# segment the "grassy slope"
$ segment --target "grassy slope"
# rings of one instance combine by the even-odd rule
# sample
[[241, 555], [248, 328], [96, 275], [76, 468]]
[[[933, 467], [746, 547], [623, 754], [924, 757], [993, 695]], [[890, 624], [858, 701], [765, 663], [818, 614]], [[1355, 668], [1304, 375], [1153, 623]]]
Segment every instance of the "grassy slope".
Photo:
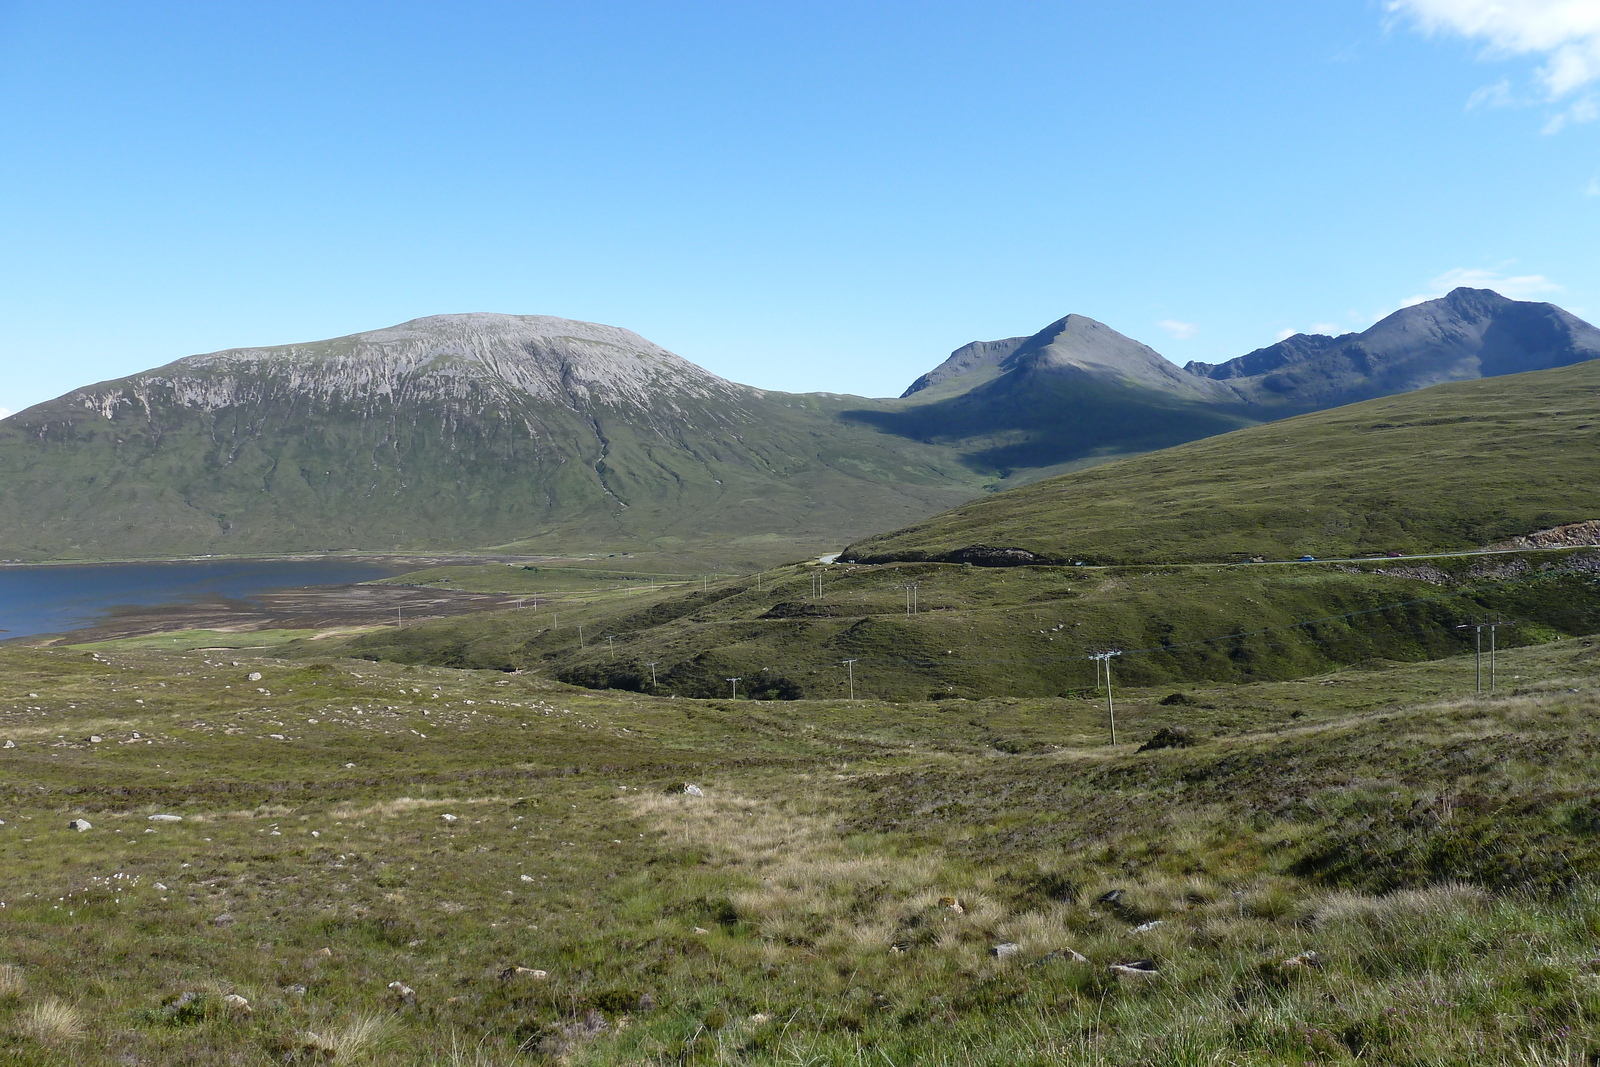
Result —
[[838, 417], [844, 398], [753, 393], [738, 404], [710, 399], [646, 412], [598, 407], [590, 413], [529, 401], [521, 408], [490, 404], [464, 411], [316, 408], [275, 398], [206, 413], [153, 394], [151, 416], [123, 411], [115, 421], [53, 402], [0, 422], [0, 558], [102, 557], [335, 550], [418, 550], [496, 546], [524, 552], [671, 552], [746, 566], [839, 547], [851, 537], [911, 521], [981, 493], [982, 479], [949, 449], [905, 441]]
[[[1101, 706], [1091, 698], [896, 705], [860, 701], [770, 705], [578, 693], [526, 676], [147, 651], [0, 650], [1, 767], [0, 1060], [20, 1065], [152, 1063], [589, 1064], [891, 1064], [1574, 1063], [1600, 1055], [1593, 935], [1600, 927], [1595, 800], [1600, 662], [1593, 642], [1573, 641], [1510, 652], [1503, 665], [1517, 695], [1469, 701], [1470, 660], [1330, 675], [1315, 682], [1192, 689], [1193, 706], [1160, 705], [1163, 689], [1126, 694], [1121, 746], [1105, 744]], [[1161, 726], [1189, 726], [1200, 738], [1191, 748], [1135, 752]], [[1144, 958], [1157, 976], [1119, 979], [1108, 967]], [[1282, 965], [1307, 949], [1320, 953], [1320, 967]], [[226, 993], [247, 997], [249, 1014], [227, 1008]], [[706, 797], [668, 793], [692, 779]]]
[[[736, 675], [747, 692], [810, 697], [843, 696], [849, 683], [842, 660], [854, 658], [857, 692], [897, 700], [942, 696], [1049, 695], [1088, 689], [1096, 683], [1088, 652], [1120, 647], [1116, 677], [1135, 684], [1291, 678], [1374, 659], [1418, 660], [1456, 653], [1473, 638], [1457, 628], [1471, 618], [1499, 613], [1521, 624], [1498, 634], [1503, 645], [1600, 632], [1599, 553], [1590, 550], [1357, 565], [982, 568], [945, 564], [795, 566], [700, 586], [650, 589], [610, 582], [611, 591], [561, 593], [554, 583], [545, 608], [441, 620], [368, 632], [342, 646], [352, 654], [415, 663], [492, 668], [537, 668], [585, 685], [647, 690], [653, 660], [659, 692], [699, 697], [727, 694]], [[917, 582], [918, 614], [906, 615], [906, 583]]]
[[1257, 554], [1275, 558], [1467, 549], [1533, 530], [1600, 516], [1600, 484], [1588, 474], [1600, 449], [1600, 364], [1593, 362], [1550, 371], [1447, 385], [1260, 426], [1033, 484], [978, 501], [897, 531], [860, 541], [849, 553], [864, 560], [933, 558], [972, 544], [1025, 548], [1047, 558], [1119, 561], [1216, 560]]

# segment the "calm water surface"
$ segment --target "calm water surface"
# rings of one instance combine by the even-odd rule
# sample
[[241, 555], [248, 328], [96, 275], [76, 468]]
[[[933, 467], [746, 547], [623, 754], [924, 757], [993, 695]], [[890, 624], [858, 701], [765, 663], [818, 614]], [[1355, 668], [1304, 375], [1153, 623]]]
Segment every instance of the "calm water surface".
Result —
[[167, 563], [129, 563], [0, 567], [0, 640], [80, 629], [96, 623], [117, 607], [177, 604], [219, 595], [246, 602], [267, 591], [296, 587], [358, 583], [401, 573], [401, 569], [374, 563], [331, 560], [279, 561], [238, 561], [204, 560]]

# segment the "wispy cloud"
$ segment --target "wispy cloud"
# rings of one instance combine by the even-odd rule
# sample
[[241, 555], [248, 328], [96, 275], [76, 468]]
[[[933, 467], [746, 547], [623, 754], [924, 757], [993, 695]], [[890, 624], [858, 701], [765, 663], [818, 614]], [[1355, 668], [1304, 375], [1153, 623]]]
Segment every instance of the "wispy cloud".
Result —
[[[1388, 11], [1408, 18], [1426, 33], [1450, 33], [1484, 44], [1484, 58], [1527, 56], [1543, 59], [1533, 76], [1545, 102], [1562, 104], [1562, 108], [1545, 123], [1544, 132], [1554, 134], [1569, 124], [1591, 122], [1600, 117], [1600, 94], [1579, 93], [1600, 81], [1600, 3], [1595, 0], [1387, 0]], [[1508, 80], [1474, 91], [1466, 106], [1505, 105], [1520, 102]]]
[[1539, 274], [1509, 275], [1490, 269], [1454, 268], [1441, 274], [1430, 281], [1426, 292], [1408, 297], [1400, 306], [1410, 306], [1427, 300], [1436, 299], [1461, 286], [1491, 289], [1507, 297], [1521, 300], [1564, 291], [1564, 287]]
[[1592, 177], [1585, 190], [1585, 195], [1591, 197], [1600, 197], [1600, 176]]
[[13, 414], [11, 410], [1, 407], [0, 408], [0, 420], [7, 418]]
[[1158, 325], [1175, 339], [1180, 340], [1187, 340], [1196, 336], [1200, 331], [1200, 327], [1196, 324], [1171, 319], [1158, 321]]

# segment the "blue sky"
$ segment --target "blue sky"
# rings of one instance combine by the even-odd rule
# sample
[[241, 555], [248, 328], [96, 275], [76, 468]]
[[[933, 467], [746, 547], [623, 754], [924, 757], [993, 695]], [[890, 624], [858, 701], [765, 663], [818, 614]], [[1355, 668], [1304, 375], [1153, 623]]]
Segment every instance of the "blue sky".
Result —
[[1030, 333], [1068, 312], [1088, 314], [1180, 361], [1229, 359], [1292, 330], [1361, 329], [1392, 309], [1466, 281], [1600, 317], [1600, 0], [1362, 0], [1070, 3], [446, 3], [96, 4], [0, 0], [0, 408], [17, 410], [83, 384], [218, 348], [315, 340], [452, 310], [551, 314], [624, 325], [727, 377], [764, 387], [892, 395], [963, 342]]

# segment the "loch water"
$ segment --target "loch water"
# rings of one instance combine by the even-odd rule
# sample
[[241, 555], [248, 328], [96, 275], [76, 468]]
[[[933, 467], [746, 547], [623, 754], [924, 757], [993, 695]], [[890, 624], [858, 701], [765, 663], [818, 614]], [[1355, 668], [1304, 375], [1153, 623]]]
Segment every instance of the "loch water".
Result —
[[0, 566], [0, 641], [77, 630], [94, 625], [118, 608], [180, 604], [219, 596], [247, 602], [264, 593], [289, 588], [360, 583], [397, 574], [401, 569], [374, 562], [329, 559], [325, 560], [196, 560], [169, 562]]

